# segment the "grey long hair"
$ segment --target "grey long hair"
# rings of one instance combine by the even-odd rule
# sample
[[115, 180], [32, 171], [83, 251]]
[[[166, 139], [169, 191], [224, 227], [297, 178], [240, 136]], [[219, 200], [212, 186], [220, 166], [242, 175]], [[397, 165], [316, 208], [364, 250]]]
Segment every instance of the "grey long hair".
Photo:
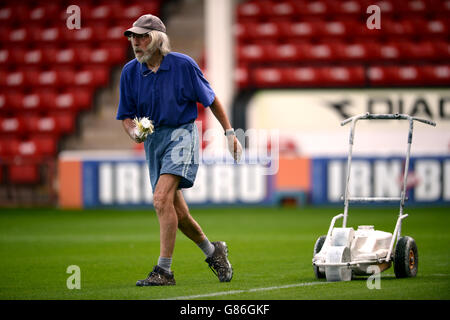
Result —
[[167, 34], [160, 31], [152, 30], [149, 34], [152, 39], [148, 47], [151, 51], [152, 52], [154, 52], [157, 48], [163, 56], [165, 56], [171, 51], [169, 38], [168, 38]]

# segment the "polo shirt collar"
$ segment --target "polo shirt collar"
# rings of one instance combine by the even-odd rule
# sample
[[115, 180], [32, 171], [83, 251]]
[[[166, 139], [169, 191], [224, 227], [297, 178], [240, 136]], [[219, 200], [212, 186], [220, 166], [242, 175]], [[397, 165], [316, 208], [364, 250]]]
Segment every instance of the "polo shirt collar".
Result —
[[159, 69], [160, 70], [164, 70], [166, 71], [170, 69], [170, 63], [168, 58], [167, 60], [167, 56], [168, 55], [164, 56], [160, 66]]
[[[160, 66], [158, 70], [162, 70], [166, 71], [170, 69], [170, 63], [166, 57], [168, 56], [164, 56]], [[140, 63], [140, 67], [142, 75], [146, 76], [151, 73], [151, 70], [148, 68], [146, 63]]]

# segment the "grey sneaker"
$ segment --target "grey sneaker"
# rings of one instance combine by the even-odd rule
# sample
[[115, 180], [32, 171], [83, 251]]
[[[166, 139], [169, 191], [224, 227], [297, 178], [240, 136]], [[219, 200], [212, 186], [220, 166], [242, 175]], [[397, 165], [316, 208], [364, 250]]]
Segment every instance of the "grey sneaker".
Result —
[[207, 258], [206, 258], [205, 262], [207, 262], [210, 268], [213, 272], [218, 278], [220, 282], [227, 282], [231, 281], [233, 274], [233, 270], [231, 265], [228, 259], [228, 248], [225, 242], [220, 241], [216, 242], [212, 242], [215, 248], [213, 255]]
[[136, 283], [136, 286], [162, 286], [175, 285], [176, 283], [175, 281], [173, 272], [169, 272], [161, 268], [160, 268], [157, 264], [149, 274], [147, 278], [142, 280], [138, 280]]

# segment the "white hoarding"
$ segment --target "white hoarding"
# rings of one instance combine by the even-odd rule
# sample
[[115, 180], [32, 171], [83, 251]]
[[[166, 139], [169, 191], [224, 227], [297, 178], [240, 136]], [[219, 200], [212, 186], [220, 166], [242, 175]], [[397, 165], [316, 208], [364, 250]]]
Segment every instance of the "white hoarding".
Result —
[[[341, 127], [340, 122], [348, 117], [368, 112], [373, 113], [403, 113], [435, 121], [437, 126], [433, 127], [420, 123], [414, 123], [414, 131], [412, 152], [417, 155], [436, 154], [448, 154], [450, 150], [450, 90], [441, 89], [332, 89], [308, 90], [288, 90], [266, 90], [257, 92], [249, 104], [247, 110], [247, 129], [279, 129], [280, 139], [289, 139], [295, 142], [299, 153], [308, 156], [346, 155], [348, 148], [349, 126]], [[354, 154], [373, 155], [405, 154], [408, 129], [407, 121], [388, 120], [358, 121], [355, 138]]]

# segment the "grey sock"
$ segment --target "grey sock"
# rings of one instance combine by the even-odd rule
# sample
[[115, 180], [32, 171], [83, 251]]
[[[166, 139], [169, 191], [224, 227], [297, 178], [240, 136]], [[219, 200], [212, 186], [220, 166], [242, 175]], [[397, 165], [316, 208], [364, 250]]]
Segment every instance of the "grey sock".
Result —
[[163, 257], [159, 257], [158, 262], [158, 266], [165, 270], [169, 272], [171, 271], [172, 258], [171, 257], [169, 258]]
[[205, 238], [201, 243], [197, 244], [200, 249], [202, 250], [206, 257], [208, 257], [212, 255], [214, 253], [215, 249], [214, 245], [207, 239], [209, 238]]

